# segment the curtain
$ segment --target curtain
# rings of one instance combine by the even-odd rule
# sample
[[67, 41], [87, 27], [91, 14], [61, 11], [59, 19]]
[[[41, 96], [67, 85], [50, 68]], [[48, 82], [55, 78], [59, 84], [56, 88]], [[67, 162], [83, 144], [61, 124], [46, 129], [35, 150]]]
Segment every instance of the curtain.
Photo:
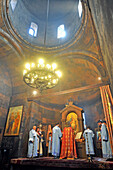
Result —
[[107, 85], [105, 86], [100, 87], [100, 90], [102, 101], [104, 112], [106, 122], [108, 126], [108, 130], [111, 147], [112, 151], [113, 154], [113, 100], [109, 85]]

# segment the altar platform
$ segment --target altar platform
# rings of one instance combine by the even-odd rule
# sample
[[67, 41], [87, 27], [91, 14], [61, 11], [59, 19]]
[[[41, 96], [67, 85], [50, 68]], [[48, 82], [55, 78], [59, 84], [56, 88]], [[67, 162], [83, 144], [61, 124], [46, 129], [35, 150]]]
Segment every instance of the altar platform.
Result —
[[95, 157], [92, 161], [93, 162], [90, 162], [86, 159], [76, 159], [72, 160], [66, 159], [55, 159], [52, 157], [42, 157], [38, 158], [25, 158], [11, 159], [10, 165], [11, 169], [12, 170], [26, 170], [24, 169], [31, 170], [56, 170], [63, 169], [61, 170], [78, 169], [109, 169], [113, 169], [113, 160], [109, 161], [106, 161], [106, 159], [100, 158]]

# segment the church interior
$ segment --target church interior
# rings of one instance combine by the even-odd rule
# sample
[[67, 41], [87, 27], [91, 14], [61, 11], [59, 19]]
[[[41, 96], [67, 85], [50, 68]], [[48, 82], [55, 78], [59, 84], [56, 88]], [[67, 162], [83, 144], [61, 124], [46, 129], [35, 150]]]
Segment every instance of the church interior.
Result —
[[[42, 169], [65, 168], [87, 168], [102, 168], [113, 169], [113, 162], [104, 160], [102, 163], [102, 146], [97, 136], [99, 128], [97, 124], [98, 120], [106, 120], [111, 149], [113, 155], [113, 63], [113, 52], [112, 48], [113, 38], [113, 0], [24, 0], [0, 0], [0, 167], [7, 169], [11, 168], [14, 170], [26, 168]], [[61, 159], [63, 160], [48, 158], [47, 149], [47, 136], [49, 127], [53, 128], [58, 121], [62, 132], [67, 122], [71, 120], [71, 126], [74, 131], [77, 151], [77, 159], [73, 160]], [[34, 125], [42, 128], [45, 135], [45, 139], [46, 151], [42, 157], [29, 159], [27, 158], [28, 146], [28, 140], [29, 132]], [[88, 125], [94, 133], [94, 151], [95, 153], [93, 162], [88, 162], [85, 150], [85, 142], [83, 139], [83, 133]]]

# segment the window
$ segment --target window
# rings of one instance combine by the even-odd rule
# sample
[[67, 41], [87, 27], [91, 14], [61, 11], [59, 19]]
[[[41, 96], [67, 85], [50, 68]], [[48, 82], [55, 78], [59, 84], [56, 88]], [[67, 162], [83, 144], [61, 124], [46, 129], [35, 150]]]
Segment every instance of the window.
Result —
[[78, 11], [80, 19], [82, 15], [82, 5], [81, 0], [79, 0], [78, 7]]
[[14, 11], [17, 3], [17, 0], [11, 0], [10, 2], [12, 10], [13, 11]]
[[37, 35], [38, 25], [33, 22], [32, 21], [29, 29], [29, 35], [33, 36], [34, 37], [38, 36]]
[[61, 38], [65, 37], [66, 34], [64, 25], [63, 24], [59, 26], [57, 30], [57, 38]]
[[29, 29], [29, 35], [34, 36], [34, 33], [35, 35], [34, 29], [30, 28]]
[[84, 125], [84, 129], [86, 129], [86, 120], [85, 113], [82, 113], [83, 118], [84, 122], [83, 120]]

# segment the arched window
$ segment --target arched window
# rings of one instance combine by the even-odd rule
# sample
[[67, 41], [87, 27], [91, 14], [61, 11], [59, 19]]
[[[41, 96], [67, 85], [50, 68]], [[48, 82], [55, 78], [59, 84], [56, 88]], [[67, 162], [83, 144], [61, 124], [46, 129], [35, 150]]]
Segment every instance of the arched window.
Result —
[[78, 7], [79, 18], [81, 18], [82, 14], [82, 5], [81, 0], [79, 0]]
[[33, 36], [34, 37], [38, 36], [37, 35], [38, 25], [33, 22], [32, 21], [29, 29], [29, 35]]
[[64, 25], [63, 24], [61, 25], [57, 28], [57, 38], [59, 39], [60, 38], [64, 38], [66, 34]]
[[14, 11], [17, 3], [17, 0], [11, 0], [10, 3], [12, 10], [13, 11]]

